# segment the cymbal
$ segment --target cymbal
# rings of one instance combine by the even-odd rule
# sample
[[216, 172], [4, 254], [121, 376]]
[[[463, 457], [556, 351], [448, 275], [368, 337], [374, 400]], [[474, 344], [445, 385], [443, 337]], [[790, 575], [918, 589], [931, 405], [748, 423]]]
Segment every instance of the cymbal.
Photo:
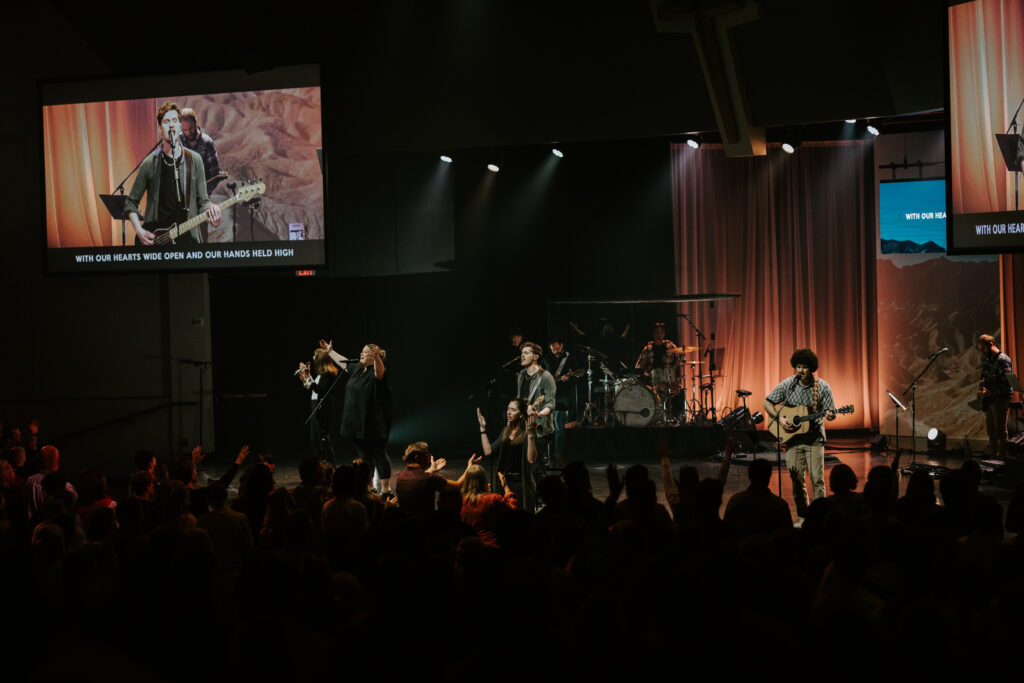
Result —
[[592, 347], [584, 345], [580, 345], [580, 348], [587, 354], [592, 356], [597, 359], [602, 360], [608, 360], [608, 356], [602, 352]]
[[679, 355], [683, 355], [687, 353], [693, 352], [698, 350], [698, 347], [688, 346], [681, 346], [670, 349], [666, 349], [666, 353]]

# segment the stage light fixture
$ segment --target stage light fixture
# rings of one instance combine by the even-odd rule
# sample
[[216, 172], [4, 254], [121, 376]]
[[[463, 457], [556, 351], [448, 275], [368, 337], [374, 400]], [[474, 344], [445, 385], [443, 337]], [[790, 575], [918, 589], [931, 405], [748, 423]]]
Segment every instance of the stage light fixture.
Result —
[[801, 145], [802, 141], [800, 133], [798, 129], [787, 129], [782, 137], [781, 142], [782, 150], [788, 154], [792, 154], [796, 152]]
[[441, 161], [449, 164], [453, 162], [453, 158], [447, 155], [441, 155], [440, 158]]
[[691, 148], [695, 150], [700, 148], [702, 143], [701, 136], [697, 134], [692, 135], [688, 135], [686, 139], [686, 144]]
[[937, 456], [941, 456], [945, 455], [947, 442], [947, 438], [946, 434], [937, 428], [931, 427], [927, 433], [927, 450], [929, 455]]
[[563, 152], [557, 148], [553, 148], [552, 153], [555, 157], [559, 158], [563, 158], [564, 156]]
[[849, 124], [853, 124], [856, 123], [856, 119], [845, 119], [845, 123]]
[[877, 128], [869, 123], [866, 128], [867, 132], [874, 136], [879, 136], [881, 131]]
[[497, 165], [492, 163], [487, 165], [487, 168], [490, 172], [494, 173], [498, 173], [500, 169]]

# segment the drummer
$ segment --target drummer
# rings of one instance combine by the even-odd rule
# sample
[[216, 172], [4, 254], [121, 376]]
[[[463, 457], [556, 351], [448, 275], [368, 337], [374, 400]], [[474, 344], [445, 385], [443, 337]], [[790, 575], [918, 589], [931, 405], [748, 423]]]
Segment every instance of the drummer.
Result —
[[645, 376], [650, 378], [650, 385], [679, 385], [679, 368], [683, 359], [683, 354], [679, 353], [680, 349], [670, 340], [666, 338], [666, 327], [664, 323], [658, 322], [653, 327], [653, 339], [644, 346], [637, 360], [635, 367], [643, 372]]

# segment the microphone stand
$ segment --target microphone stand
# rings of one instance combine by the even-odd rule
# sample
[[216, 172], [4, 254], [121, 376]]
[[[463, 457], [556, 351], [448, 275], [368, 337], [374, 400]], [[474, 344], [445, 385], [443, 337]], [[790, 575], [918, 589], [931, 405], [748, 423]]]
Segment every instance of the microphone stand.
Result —
[[928, 370], [934, 363], [942, 352], [938, 352], [931, 355], [928, 363], [916, 377], [902, 394], [905, 396], [910, 392], [911, 396], [912, 430], [911, 452], [912, 456], [912, 461], [910, 467], [915, 466], [916, 462], [916, 390], [918, 381]]
[[[237, 240], [237, 212], [238, 202], [235, 202], [232, 206], [232, 241], [234, 244]], [[238, 184], [229, 182], [226, 185], [233, 196], [236, 192]]]
[[[129, 178], [135, 174], [147, 157], [151, 154], [162, 144], [163, 140], [160, 140], [144, 155], [134, 167], [113, 191], [114, 194], [120, 194], [123, 199], [125, 192], [125, 185]], [[121, 223], [122, 246], [126, 246], [126, 220], [123, 211], [123, 200], [121, 203], [122, 208]]]
[[[1017, 117], [1021, 110], [1022, 106], [1024, 106], [1024, 98], [1022, 98], [1007, 130], [1007, 133], [1013, 132], [1015, 135], [1017, 132]], [[1019, 177], [1020, 169], [1019, 166], [1014, 170], [1015, 180], [1015, 210], [1019, 210], [1018, 200], [1019, 184]]]

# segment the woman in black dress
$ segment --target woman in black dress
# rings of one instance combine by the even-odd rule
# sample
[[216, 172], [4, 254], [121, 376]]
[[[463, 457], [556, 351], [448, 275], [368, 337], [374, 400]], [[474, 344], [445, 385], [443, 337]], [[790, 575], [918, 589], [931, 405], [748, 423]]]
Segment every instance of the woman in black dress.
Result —
[[[506, 425], [493, 443], [488, 440], [485, 418], [478, 407], [477, 415], [480, 428], [482, 449], [484, 457], [495, 455], [497, 473], [502, 473], [514, 495], [521, 503], [522, 508], [530, 512], [535, 510], [535, 501], [532, 466], [536, 461], [537, 454], [536, 439], [537, 426], [535, 418], [528, 416], [528, 404], [525, 399], [517, 398], [510, 401], [506, 410]], [[496, 489], [496, 479], [491, 487]]]
[[341, 430], [342, 435], [353, 439], [358, 457], [373, 464], [381, 485], [381, 494], [386, 498], [392, 496], [391, 479], [392, 474], [390, 461], [386, 449], [393, 416], [393, 406], [391, 392], [384, 364], [385, 350], [374, 344], [369, 344], [363, 347], [357, 364], [336, 353], [326, 343], [326, 349], [335, 363], [348, 362]]

